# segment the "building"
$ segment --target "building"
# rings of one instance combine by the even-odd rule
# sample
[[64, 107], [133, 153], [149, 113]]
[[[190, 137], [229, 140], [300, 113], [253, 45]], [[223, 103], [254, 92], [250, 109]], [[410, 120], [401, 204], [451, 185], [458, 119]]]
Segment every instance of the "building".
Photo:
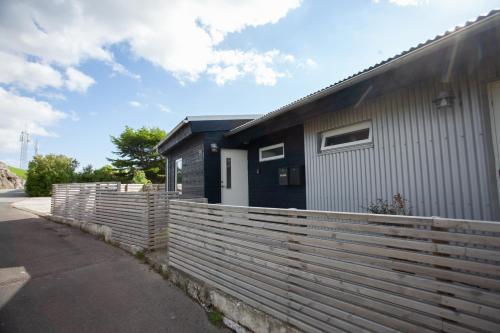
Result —
[[187, 117], [176, 126], [157, 146], [158, 152], [166, 158], [166, 190], [182, 192], [182, 196], [186, 198], [193, 197], [206, 197], [210, 203], [220, 202], [220, 147], [224, 141], [224, 133], [235, 127], [258, 117], [260, 115], [238, 115], [234, 116], [199, 116]]
[[[227, 204], [363, 212], [370, 203], [378, 199], [391, 199], [394, 194], [401, 193], [408, 201], [414, 215], [491, 220], [500, 220], [499, 192], [500, 188], [500, 10], [489, 13], [347, 78], [256, 119], [247, 121], [225, 133], [220, 146], [221, 202]], [[247, 165], [243, 169], [234, 165]]]

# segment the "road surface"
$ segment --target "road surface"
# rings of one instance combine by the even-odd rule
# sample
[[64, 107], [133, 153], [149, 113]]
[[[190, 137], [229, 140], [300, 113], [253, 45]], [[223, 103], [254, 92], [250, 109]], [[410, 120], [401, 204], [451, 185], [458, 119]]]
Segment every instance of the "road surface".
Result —
[[12, 202], [23, 199], [23, 191], [7, 192], [3, 190], [0, 194], [0, 332], [122, 332], [228, 332], [210, 325], [204, 310], [177, 288], [172, 286], [159, 275], [124, 252], [76, 229], [44, 220], [34, 215], [10, 207]]

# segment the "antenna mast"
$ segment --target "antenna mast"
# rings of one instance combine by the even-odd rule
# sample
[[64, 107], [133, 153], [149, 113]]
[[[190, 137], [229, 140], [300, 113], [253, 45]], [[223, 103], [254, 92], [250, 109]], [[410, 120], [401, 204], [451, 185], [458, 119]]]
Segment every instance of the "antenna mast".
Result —
[[38, 139], [35, 139], [34, 144], [34, 154], [35, 156], [38, 155], [39, 151], [39, 146]]
[[28, 145], [30, 141], [31, 141], [29, 132], [25, 131], [22, 131], [20, 137], [21, 147], [20, 158], [20, 162], [19, 167], [23, 170], [25, 166], [27, 161]]

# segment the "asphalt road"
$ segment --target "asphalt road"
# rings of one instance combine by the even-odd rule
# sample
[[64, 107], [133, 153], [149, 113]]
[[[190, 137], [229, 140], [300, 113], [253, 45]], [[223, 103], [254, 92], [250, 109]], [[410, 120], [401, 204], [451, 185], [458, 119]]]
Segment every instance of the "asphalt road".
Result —
[[124, 252], [75, 229], [44, 220], [34, 215], [9, 207], [13, 201], [21, 199], [22, 192], [15, 197], [11, 193], [0, 192], [0, 332], [121, 332], [228, 332], [211, 325], [203, 309], [177, 288], [172, 286], [159, 275]]

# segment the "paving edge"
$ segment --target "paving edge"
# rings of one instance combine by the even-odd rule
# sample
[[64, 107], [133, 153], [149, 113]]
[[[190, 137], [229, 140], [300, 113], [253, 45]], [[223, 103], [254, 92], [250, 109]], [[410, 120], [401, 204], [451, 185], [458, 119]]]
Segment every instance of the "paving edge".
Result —
[[151, 256], [140, 247], [123, 243], [112, 239], [112, 231], [109, 227], [89, 222], [80, 221], [70, 218], [65, 218], [49, 214], [45, 214], [28, 209], [14, 206], [17, 209], [27, 211], [53, 222], [63, 224], [80, 229], [84, 232], [97, 236], [100, 239], [112, 245], [120, 248], [133, 255], [135, 255], [140, 252], [145, 253], [143, 262], [147, 264], [177, 287], [184, 291], [187, 295], [198, 303], [207, 311], [215, 309], [219, 311], [224, 315], [223, 322], [227, 327], [238, 333], [246, 333], [250, 332], [261, 333], [300, 333], [301, 331], [296, 328], [249, 305], [179, 270], [169, 266], [166, 262], [159, 261], [155, 257]]

